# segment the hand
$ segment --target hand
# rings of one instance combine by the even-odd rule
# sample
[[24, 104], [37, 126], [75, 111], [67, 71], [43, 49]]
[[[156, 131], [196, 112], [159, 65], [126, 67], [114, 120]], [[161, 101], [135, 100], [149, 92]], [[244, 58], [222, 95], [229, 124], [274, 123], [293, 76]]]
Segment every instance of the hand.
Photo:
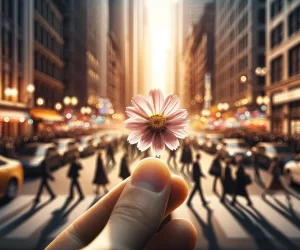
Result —
[[196, 241], [196, 231], [192, 224], [186, 220], [180, 219], [173, 220], [163, 227], [163, 229], [157, 233], [157, 231], [163, 219], [184, 202], [188, 194], [188, 189], [186, 184], [183, 179], [177, 176], [171, 176], [169, 169], [161, 160], [153, 158], [148, 158], [141, 161], [131, 176], [113, 189], [80, 217], [56, 238], [46, 249], [66, 249], [73, 250], [82, 248], [87, 249], [120, 250], [139, 249], [154, 250], [158, 249], [171, 250], [181, 249], [188, 250], [193, 249]]

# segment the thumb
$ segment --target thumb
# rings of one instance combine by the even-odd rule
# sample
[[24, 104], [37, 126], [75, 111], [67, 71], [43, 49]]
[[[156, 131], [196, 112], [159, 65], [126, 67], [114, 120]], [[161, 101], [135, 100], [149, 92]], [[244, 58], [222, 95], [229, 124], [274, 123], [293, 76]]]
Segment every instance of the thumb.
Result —
[[123, 250], [136, 249], [143, 249], [156, 233], [163, 218], [168, 201], [171, 187], [171, 175], [169, 170], [163, 161], [155, 158], [147, 158], [139, 163], [130, 180], [123, 191], [117, 203], [105, 228], [99, 236], [86, 248], [89, 249]]

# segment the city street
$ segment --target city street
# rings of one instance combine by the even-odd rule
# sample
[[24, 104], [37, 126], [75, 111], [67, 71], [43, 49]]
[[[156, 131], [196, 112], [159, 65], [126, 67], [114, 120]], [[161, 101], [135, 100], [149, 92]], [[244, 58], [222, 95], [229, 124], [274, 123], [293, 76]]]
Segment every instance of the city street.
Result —
[[[207, 178], [202, 181], [204, 192], [209, 203], [206, 208], [202, 207], [199, 197], [195, 194], [191, 209], [185, 203], [172, 214], [172, 218], [185, 218], [191, 221], [198, 231], [198, 236], [196, 249], [296, 249], [300, 249], [300, 198], [299, 189], [291, 190], [293, 196], [290, 206], [283, 194], [278, 194], [273, 197], [267, 197], [267, 202], [261, 198], [262, 188], [254, 181], [249, 187], [254, 208], [247, 207], [245, 201], [241, 197], [235, 208], [229, 205], [221, 204], [218, 197], [212, 191], [212, 177], [207, 174]], [[39, 185], [39, 179], [27, 179], [18, 197], [10, 203], [0, 207], [0, 249], [6, 250], [11, 249], [41, 249], [70, 224], [74, 220], [95, 203], [98, 199], [93, 192], [92, 180], [95, 168], [96, 155], [81, 160], [85, 168], [81, 174], [80, 181], [86, 198], [79, 202], [76, 197], [72, 202], [67, 201], [69, 181], [66, 177], [68, 167], [64, 166], [54, 173], [55, 180], [51, 185], [58, 197], [52, 201], [48, 201], [47, 194], [44, 194], [39, 205], [33, 207], [33, 201]], [[118, 176], [121, 151], [116, 156], [118, 166], [108, 171], [110, 183], [107, 188], [111, 189], [121, 180]], [[201, 162], [205, 175], [208, 171], [213, 157], [203, 152]], [[262, 172], [263, 181], [267, 183], [270, 178], [268, 173]], [[191, 188], [192, 184], [189, 177], [181, 174], [186, 180]], [[137, 159], [131, 163], [131, 172], [139, 160]], [[250, 166], [246, 169], [253, 177], [253, 172]], [[180, 173], [171, 168], [175, 175]], [[217, 190], [221, 192], [220, 182]], [[162, 158], [167, 161], [167, 154]], [[178, 158], [180, 154], [176, 153]]]

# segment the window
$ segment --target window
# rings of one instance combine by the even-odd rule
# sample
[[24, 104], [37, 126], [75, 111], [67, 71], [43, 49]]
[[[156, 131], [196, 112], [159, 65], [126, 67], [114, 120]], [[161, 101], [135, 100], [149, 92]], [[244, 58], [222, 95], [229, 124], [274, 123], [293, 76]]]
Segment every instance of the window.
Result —
[[281, 11], [283, 7], [283, 0], [274, 0], [271, 4], [271, 10], [270, 8], [271, 13], [270, 14], [271, 18], [273, 18], [278, 15]]
[[300, 74], [300, 44], [290, 50], [289, 53], [289, 76], [294, 76], [292, 75]]
[[275, 83], [282, 80], [282, 65], [283, 57], [281, 56], [278, 57], [271, 61], [271, 82], [274, 83]]
[[265, 67], [266, 64], [265, 59], [265, 55], [259, 55], [257, 61], [258, 59], [257, 63], [259, 67]]
[[265, 31], [259, 31], [258, 34], [258, 45], [262, 47], [266, 46], [265, 45], [265, 38], [266, 34], [265, 36]]
[[238, 9], [240, 13], [244, 8], [246, 8], [248, 4], [248, 0], [240, 0], [238, 5]]
[[248, 43], [248, 36], [247, 34], [242, 38], [241, 38], [239, 42], [239, 46], [238, 49], [239, 47], [239, 52], [242, 52], [246, 47], [247, 49]]
[[248, 14], [246, 13], [241, 19], [239, 22], [238, 28], [238, 32], [240, 33], [247, 27], [248, 23]]
[[23, 0], [18, 0], [18, 24], [21, 29], [23, 26], [23, 13], [24, 9]]
[[248, 67], [248, 56], [246, 56], [242, 58], [239, 60], [238, 68], [239, 72], [243, 71], [244, 70]]
[[258, 20], [259, 24], [265, 24], [266, 21], [265, 18], [266, 20], [265, 9], [259, 9], [258, 14]]
[[288, 30], [289, 36], [290, 36], [295, 33], [300, 31], [300, 6], [297, 8], [292, 12], [291, 13], [288, 18], [288, 26], [289, 32]]
[[23, 62], [23, 43], [21, 39], [19, 39], [18, 42], [18, 62], [21, 63]]
[[283, 38], [283, 24], [281, 23], [275, 27], [271, 32], [271, 48], [272, 48], [278, 45], [282, 42]]

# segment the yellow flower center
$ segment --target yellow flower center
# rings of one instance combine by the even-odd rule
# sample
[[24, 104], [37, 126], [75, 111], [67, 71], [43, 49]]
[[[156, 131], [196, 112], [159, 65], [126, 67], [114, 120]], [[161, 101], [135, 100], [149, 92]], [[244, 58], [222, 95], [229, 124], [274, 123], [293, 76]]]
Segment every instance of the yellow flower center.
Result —
[[155, 130], [159, 130], [163, 129], [166, 123], [166, 118], [163, 116], [159, 114], [154, 114], [156, 115], [152, 115], [149, 119], [149, 125], [151, 129]]

